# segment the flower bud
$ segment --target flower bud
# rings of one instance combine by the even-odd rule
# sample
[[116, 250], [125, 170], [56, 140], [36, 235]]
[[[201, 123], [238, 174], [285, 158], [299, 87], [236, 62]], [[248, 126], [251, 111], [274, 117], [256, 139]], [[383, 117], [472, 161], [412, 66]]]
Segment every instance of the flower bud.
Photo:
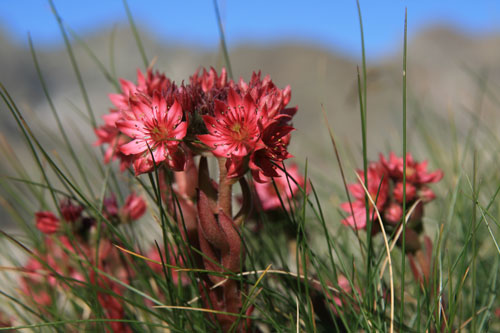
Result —
[[46, 234], [52, 234], [58, 231], [60, 226], [60, 222], [58, 218], [51, 212], [47, 211], [41, 211], [43, 212], [39, 212], [35, 213], [36, 219], [36, 227], [42, 232]]
[[118, 214], [118, 204], [117, 204], [115, 196], [112, 194], [111, 196], [104, 199], [103, 202], [103, 215], [108, 219], [112, 219], [112, 218], [117, 216]]
[[435, 199], [436, 196], [434, 192], [428, 187], [422, 187], [419, 191], [418, 195], [422, 200], [422, 201], [426, 203], [431, 201]]
[[397, 225], [400, 221], [403, 215], [402, 208], [399, 204], [395, 203], [391, 203], [387, 208], [384, 213], [384, 220], [393, 225]]
[[143, 199], [139, 196], [135, 195], [135, 193], [131, 193], [127, 198], [125, 204], [122, 208], [122, 216], [124, 216], [127, 221], [131, 221], [139, 219], [146, 211], [146, 204]]
[[82, 210], [83, 212], [83, 207], [78, 205], [78, 206], [73, 204], [70, 199], [66, 198], [67, 199], [63, 199], [60, 203], [60, 210], [63, 217], [67, 222], [75, 222], [80, 217]]

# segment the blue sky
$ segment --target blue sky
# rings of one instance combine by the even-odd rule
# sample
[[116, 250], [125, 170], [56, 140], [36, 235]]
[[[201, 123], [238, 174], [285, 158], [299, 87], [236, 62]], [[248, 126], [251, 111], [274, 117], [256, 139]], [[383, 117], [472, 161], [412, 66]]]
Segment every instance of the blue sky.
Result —
[[[355, 56], [360, 54], [360, 34], [355, 0], [306, 1], [238, 0], [219, 0], [229, 47], [248, 42], [264, 43], [268, 45], [282, 40], [307, 42]], [[404, 15], [404, 8], [408, 8], [408, 27], [410, 37], [425, 27], [434, 24], [451, 25], [470, 35], [479, 35], [500, 31], [500, 1], [491, 0], [360, 0], [363, 15], [367, 51], [369, 56], [376, 57], [399, 49], [402, 43]], [[212, 0], [184, 0], [178, 1], [128, 0], [138, 26], [145, 26], [156, 38], [200, 45], [207, 48], [217, 46], [218, 34]], [[37, 44], [57, 45], [62, 41], [47, 0], [0, 0], [0, 25], [7, 29], [11, 38], [25, 45], [28, 30]], [[127, 22], [122, 2], [118, 0], [55, 0], [55, 4], [66, 23], [81, 35], [98, 30], [102, 26]]]

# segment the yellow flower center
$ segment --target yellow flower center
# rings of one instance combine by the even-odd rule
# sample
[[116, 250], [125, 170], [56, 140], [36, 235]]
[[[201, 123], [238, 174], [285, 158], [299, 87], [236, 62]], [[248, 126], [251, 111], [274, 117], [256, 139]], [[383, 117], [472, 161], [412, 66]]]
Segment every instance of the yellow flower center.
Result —
[[153, 140], [157, 142], [165, 141], [165, 140], [169, 139], [169, 133], [167, 129], [164, 125], [160, 125], [160, 124], [152, 128], [151, 132], [150, 132], [152, 140]]
[[242, 126], [242, 124], [238, 122], [235, 122], [231, 127], [232, 134], [232, 138], [237, 141], [246, 141], [248, 138], [249, 134], [246, 128]]

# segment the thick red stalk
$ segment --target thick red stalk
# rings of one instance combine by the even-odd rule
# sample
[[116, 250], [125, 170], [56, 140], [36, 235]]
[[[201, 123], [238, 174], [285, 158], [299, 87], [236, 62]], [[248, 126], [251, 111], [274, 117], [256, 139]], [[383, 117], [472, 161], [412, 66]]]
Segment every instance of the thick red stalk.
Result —
[[218, 208], [224, 212], [229, 218], [232, 218], [232, 185], [234, 180], [227, 178], [226, 158], [218, 158], [219, 170], [219, 177], [218, 200]]

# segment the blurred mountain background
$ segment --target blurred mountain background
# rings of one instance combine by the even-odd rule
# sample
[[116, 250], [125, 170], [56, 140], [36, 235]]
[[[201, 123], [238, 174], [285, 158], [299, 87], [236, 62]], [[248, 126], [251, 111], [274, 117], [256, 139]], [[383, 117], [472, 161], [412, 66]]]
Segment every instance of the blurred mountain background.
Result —
[[[357, 83], [357, 66], [361, 65], [359, 61], [313, 45], [282, 42], [272, 45], [242, 44], [229, 50], [235, 78], [249, 79], [253, 71], [261, 70], [263, 75], [270, 74], [274, 82], [281, 87], [292, 85], [292, 105], [298, 105], [299, 111], [294, 120], [296, 130], [293, 143], [299, 147], [296, 155], [314, 159], [330, 152], [328, 132], [321, 111], [322, 104], [338, 140], [358, 150], [360, 141]], [[461, 114], [465, 110], [474, 111], [479, 93], [478, 76], [487, 81], [491, 91], [500, 82], [500, 35], [495, 35], [471, 38], [450, 28], [436, 26], [422, 31], [409, 41], [408, 56], [409, 127], [416, 107], [446, 116], [453, 111]], [[402, 51], [371, 62], [368, 53], [368, 109], [369, 137], [374, 150], [382, 150], [384, 143], [396, 139], [401, 127], [402, 85]], [[47, 127], [56, 127], [36, 73], [27, 43], [21, 44], [11, 41], [6, 33], [0, 33], [0, 81], [5, 85], [16, 101], [28, 113], [34, 113]], [[85, 113], [85, 108], [72, 67], [64, 46], [49, 49], [36, 47], [36, 51], [50, 93], [61, 116], [69, 121], [75, 122], [86, 135], [89, 141], [93, 141], [92, 133], [82, 125], [83, 120], [76, 108]], [[148, 38], [149, 34], [144, 30], [141, 34], [149, 60], [155, 58], [155, 67], [176, 81], [186, 80], [200, 67], [214, 66], [218, 70], [225, 64], [220, 51], [159, 42]], [[141, 69], [142, 62], [133, 37], [128, 26], [112, 30], [104, 30], [95, 35], [81, 37], [84, 42], [106, 67], [110, 68], [110, 44], [114, 50], [115, 75], [135, 82], [137, 69]], [[115, 91], [80, 42], [74, 40], [73, 47], [94, 112], [98, 115], [107, 113], [110, 105], [107, 94]], [[2, 105], [1, 131], [9, 137], [19, 132]], [[488, 101], [482, 106], [484, 118], [495, 114], [495, 106]]]
[[[328, 133], [321, 110], [323, 106], [346, 163], [349, 178], [352, 178], [352, 169], [361, 165], [361, 138], [357, 83], [357, 66], [361, 65], [359, 60], [331, 50], [302, 42], [278, 42], [270, 44], [247, 43], [231, 46], [229, 52], [235, 77], [248, 80], [254, 70], [261, 70], [264, 75], [268, 74], [279, 87], [292, 86], [292, 105], [298, 105], [299, 111], [294, 119], [295, 132], [289, 149], [303, 168], [307, 158], [310, 174], [323, 192], [331, 191], [324, 179], [334, 179], [334, 183], [341, 184]], [[426, 124], [422, 120], [444, 119], [443, 124], [452, 118], [456, 123], [458, 136], [466, 135], [474, 116], [480, 115], [481, 119], [493, 132], [497, 132], [500, 119], [497, 88], [500, 84], [500, 34], [471, 36], [444, 25], [429, 27], [412, 35], [408, 47], [408, 145], [419, 159], [420, 138], [413, 135], [418, 124]], [[401, 151], [402, 69], [402, 49], [371, 61], [368, 53], [368, 124], [369, 158], [377, 158], [379, 152]], [[29, 123], [51, 151], [63, 151], [46, 129], [57, 132], [57, 126], [39, 82], [27, 43], [11, 40], [4, 29], [0, 36], [0, 80], [12, 95]], [[49, 92], [71, 138], [83, 151], [89, 148], [96, 139], [85, 117], [85, 106], [67, 53], [63, 45], [40, 46], [33, 40]], [[184, 43], [158, 41], [146, 30], [140, 31], [148, 58], [156, 61], [154, 67], [178, 82], [186, 80], [201, 66], [213, 66], [218, 70], [225, 64], [220, 49], [190, 46]], [[106, 28], [80, 38], [103, 64], [120, 78], [135, 81], [137, 68], [141, 68], [142, 62], [129, 26]], [[73, 39], [74, 50], [93, 109], [101, 122], [100, 115], [107, 113], [111, 104], [106, 95], [115, 89], [106, 79], [81, 43]], [[7, 108], [2, 104], [0, 108], [0, 131], [19, 155], [29, 170], [31, 161], [27, 147]], [[3, 158], [0, 165], [3, 174], [10, 174]], [[444, 135], [439, 130], [430, 135]]]

